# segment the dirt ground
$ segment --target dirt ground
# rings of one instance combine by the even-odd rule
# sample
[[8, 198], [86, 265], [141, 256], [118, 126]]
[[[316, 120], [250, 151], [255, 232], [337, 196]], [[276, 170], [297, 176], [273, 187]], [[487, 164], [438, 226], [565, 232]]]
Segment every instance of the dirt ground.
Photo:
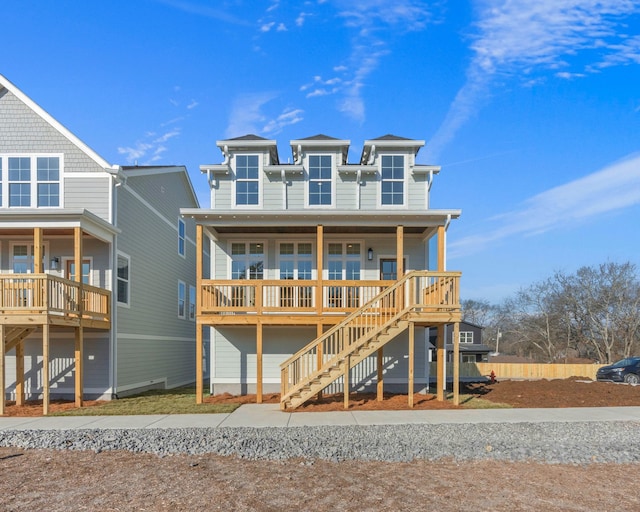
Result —
[[[249, 461], [210, 455], [161, 457], [123, 452], [81, 452], [0, 448], [0, 510], [5, 511], [177, 511], [205, 510], [243, 511], [333, 510], [340, 511], [410, 511], [421, 510], [536, 511], [545, 510], [564, 511], [615, 510], [623, 503], [626, 510], [640, 510], [640, 495], [636, 493], [638, 465], [593, 464], [579, 465], [491, 462], [456, 463], [452, 461], [399, 463], [303, 461]], [[506, 381], [493, 384], [476, 384], [463, 388], [461, 392], [517, 407], [640, 406], [640, 387], [602, 383], [585, 383], [575, 379], [550, 381]], [[352, 395], [351, 409], [407, 409], [407, 395], [387, 396], [381, 404], [372, 396]], [[321, 402], [308, 405], [304, 410], [342, 410], [342, 395], [324, 397]], [[417, 409], [452, 407], [451, 403], [438, 403], [433, 395], [415, 395]], [[228, 394], [207, 399], [221, 403], [240, 400]], [[41, 414], [41, 404], [32, 404], [29, 415]], [[278, 402], [278, 395], [267, 395], [266, 401]], [[52, 410], [70, 405], [54, 402]], [[256, 401], [254, 396], [240, 398], [244, 402]]]
[[[479, 383], [462, 385], [460, 391], [462, 395], [472, 395], [492, 402], [506, 404], [519, 408], [592, 407], [617, 406], [640, 406], [640, 386], [623, 385], [606, 382], [592, 382], [587, 379], [574, 378], [565, 380], [501, 381], [494, 383]], [[399, 394], [385, 394], [384, 401], [378, 402], [374, 394], [351, 393], [349, 410], [396, 410], [409, 409], [407, 395]], [[323, 395], [322, 399], [312, 401], [297, 410], [301, 412], [328, 411], [339, 411], [344, 410], [342, 393], [333, 395]], [[434, 394], [416, 394], [414, 396], [414, 409], [456, 409], [451, 401], [439, 402]], [[31, 401], [22, 407], [16, 407], [14, 402], [8, 401], [6, 411], [6, 416], [42, 416], [42, 405], [40, 401]], [[204, 397], [206, 403], [255, 403], [256, 399], [255, 395], [238, 396], [228, 394]], [[50, 406], [51, 412], [73, 409], [74, 403], [63, 401], [51, 401]], [[279, 403], [279, 394], [264, 394], [262, 403]], [[97, 405], [100, 401], [85, 401], [85, 408]]]

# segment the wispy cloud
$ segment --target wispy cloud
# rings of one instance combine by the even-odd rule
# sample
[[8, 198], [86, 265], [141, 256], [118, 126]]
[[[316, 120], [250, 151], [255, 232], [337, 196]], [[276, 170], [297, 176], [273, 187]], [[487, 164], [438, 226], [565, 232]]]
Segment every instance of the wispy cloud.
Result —
[[286, 110], [275, 119], [269, 121], [263, 128], [262, 132], [266, 134], [275, 135], [281, 132], [283, 128], [297, 123], [303, 120], [303, 110], [299, 109], [293, 110]]
[[344, 20], [345, 26], [354, 30], [350, 54], [348, 58], [349, 67], [342, 64], [333, 69], [349, 74], [332, 90], [319, 88], [306, 96], [311, 97], [341, 92], [343, 96], [338, 105], [339, 110], [357, 122], [364, 122], [366, 115], [366, 109], [362, 94], [368, 78], [379, 66], [383, 57], [389, 53], [386, 35], [390, 31], [398, 33], [424, 29], [432, 17], [430, 9], [422, 1], [412, 0], [396, 0], [392, 2], [385, 0], [338, 0], [338, 17]]
[[[457, 93], [443, 122], [427, 148], [428, 157], [435, 161], [441, 151], [452, 139], [460, 127], [482, 107], [489, 97], [492, 83], [496, 76], [520, 76], [524, 85], [531, 86], [539, 82], [534, 73], [544, 70], [554, 70], [559, 78], [577, 78], [582, 73], [590, 73], [607, 66], [633, 62], [638, 58], [640, 43], [638, 36], [630, 37], [620, 30], [625, 20], [640, 11], [640, 3], [634, 0], [478, 0], [478, 17], [471, 45], [474, 55], [467, 71], [466, 83]], [[591, 63], [578, 70], [571, 69], [570, 62], [578, 55], [589, 59]]]
[[449, 256], [453, 258], [482, 251], [500, 241], [510, 237], [535, 235], [577, 224], [586, 222], [598, 215], [619, 211], [640, 204], [640, 154], [635, 154], [582, 178], [548, 190], [525, 201], [519, 209], [492, 218], [488, 220], [481, 233], [464, 237], [449, 244]]
[[251, 23], [245, 18], [237, 17], [222, 9], [213, 7], [207, 2], [192, 0], [155, 0], [158, 2], [188, 13], [213, 19], [237, 25], [249, 26]]

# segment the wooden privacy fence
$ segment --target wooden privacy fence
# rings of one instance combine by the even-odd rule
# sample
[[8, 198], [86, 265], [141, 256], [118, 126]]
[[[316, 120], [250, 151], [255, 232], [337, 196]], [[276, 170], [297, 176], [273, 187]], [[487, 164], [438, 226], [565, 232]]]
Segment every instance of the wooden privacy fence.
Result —
[[[535, 363], [487, 363], [460, 363], [460, 378], [488, 377], [493, 370], [497, 379], [564, 379], [572, 377], [584, 377], [595, 380], [597, 370], [604, 365], [600, 364], [557, 364]], [[451, 377], [453, 373], [453, 363], [447, 363], [447, 376]], [[437, 363], [430, 363], [430, 369], [431, 375], [435, 375]]]

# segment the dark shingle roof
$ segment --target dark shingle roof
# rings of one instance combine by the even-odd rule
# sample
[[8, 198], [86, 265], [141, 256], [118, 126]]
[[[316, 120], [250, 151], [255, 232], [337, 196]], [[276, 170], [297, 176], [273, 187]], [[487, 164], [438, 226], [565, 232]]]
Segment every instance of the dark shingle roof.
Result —
[[254, 134], [248, 134], [243, 136], [227, 139], [228, 140], [238, 141], [247, 140], [262, 140], [266, 141], [270, 139], [268, 139], [258, 136]]
[[298, 140], [340, 140], [340, 139], [322, 134], [318, 134], [313, 136], [307, 137]]

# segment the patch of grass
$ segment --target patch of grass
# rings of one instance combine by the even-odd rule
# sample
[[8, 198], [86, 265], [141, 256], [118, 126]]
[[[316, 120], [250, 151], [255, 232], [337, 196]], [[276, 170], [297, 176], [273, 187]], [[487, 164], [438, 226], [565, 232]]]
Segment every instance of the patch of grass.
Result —
[[[486, 399], [478, 397], [477, 395], [469, 394], [462, 394], [459, 396], [460, 400], [460, 404], [463, 408], [472, 409], [497, 409], [512, 408], [511, 404], [492, 402]], [[448, 396], [449, 401], [452, 399], [452, 395]]]
[[86, 416], [109, 415], [140, 415], [163, 414], [204, 414], [231, 413], [241, 405], [239, 404], [196, 404], [194, 387], [187, 388], [178, 388], [167, 390], [152, 390], [131, 396], [104, 402], [94, 406], [73, 409], [52, 414], [56, 416]]

